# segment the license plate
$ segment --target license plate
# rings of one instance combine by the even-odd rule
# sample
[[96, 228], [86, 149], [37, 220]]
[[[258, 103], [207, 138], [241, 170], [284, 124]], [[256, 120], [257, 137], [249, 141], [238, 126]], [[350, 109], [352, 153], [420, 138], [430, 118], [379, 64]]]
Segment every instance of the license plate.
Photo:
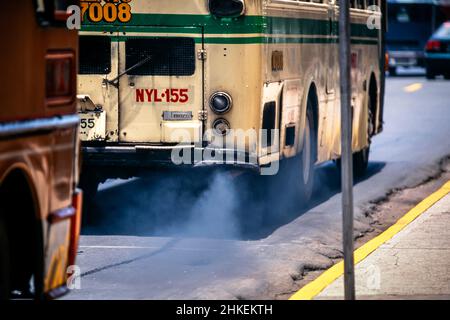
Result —
[[192, 112], [170, 111], [164, 111], [163, 114], [163, 120], [166, 121], [180, 121], [191, 120], [193, 119], [193, 115]]
[[396, 60], [398, 64], [403, 65], [409, 65], [407, 66], [416, 65], [417, 63], [417, 59], [413, 58], [397, 58]]
[[83, 112], [79, 113], [80, 119], [80, 139], [83, 141], [94, 141], [105, 140], [106, 132], [106, 115], [104, 111], [95, 112], [97, 111], [93, 111], [91, 112]]

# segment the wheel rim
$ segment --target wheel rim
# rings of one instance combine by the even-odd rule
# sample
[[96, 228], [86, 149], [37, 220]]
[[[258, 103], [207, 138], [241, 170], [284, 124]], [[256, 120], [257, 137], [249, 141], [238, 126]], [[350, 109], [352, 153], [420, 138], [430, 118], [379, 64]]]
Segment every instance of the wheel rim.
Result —
[[303, 175], [303, 180], [305, 184], [309, 181], [310, 174], [311, 156], [311, 152], [310, 125], [308, 117], [306, 120], [304, 143], [302, 155], [302, 159], [303, 169], [302, 167]]

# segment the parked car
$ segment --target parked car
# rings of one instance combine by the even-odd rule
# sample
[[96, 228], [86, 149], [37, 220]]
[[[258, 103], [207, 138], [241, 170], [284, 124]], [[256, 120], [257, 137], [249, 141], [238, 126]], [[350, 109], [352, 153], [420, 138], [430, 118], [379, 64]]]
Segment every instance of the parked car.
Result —
[[438, 75], [443, 75], [446, 79], [450, 79], [450, 21], [447, 21], [434, 33], [428, 41], [425, 48], [425, 55], [426, 75], [427, 79], [434, 79]]
[[388, 0], [388, 31], [386, 35], [386, 42], [389, 55], [389, 74], [394, 77], [397, 73], [397, 67], [409, 68], [410, 67], [424, 67], [424, 47], [431, 34], [444, 22], [450, 19], [448, 8], [450, 7], [441, 1], [431, 0]]

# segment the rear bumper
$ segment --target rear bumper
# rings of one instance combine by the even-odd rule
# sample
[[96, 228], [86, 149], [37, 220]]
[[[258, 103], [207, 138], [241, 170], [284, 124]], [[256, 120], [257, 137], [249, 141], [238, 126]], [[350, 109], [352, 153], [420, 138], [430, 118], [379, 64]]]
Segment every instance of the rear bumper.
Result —
[[[241, 152], [236, 150], [232, 150], [193, 146], [152, 146], [148, 145], [126, 146], [121, 145], [111, 146], [85, 146], [82, 147], [83, 153], [83, 167], [94, 167], [100, 170], [113, 168], [117, 173], [117, 177], [131, 176], [138, 175], [137, 172], [154, 168], [169, 168], [171, 169], [191, 167], [198, 168], [209, 168], [218, 167], [237, 168], [255, 171], [259, 171], [260, 167], [255, 156], [251, 156], [246, 152]], [[121, 173], [128, 170], [127, 174]]]
[[389, 67], [406, 67], [423, 66], [424, 64], [424, 53], [421, 51], [389, 51]]
[[426, 56], [425, 62], [426, 68], [436, 74], [450, 74], [450, 54], [441, 54], [433, 55], [435, 54], [431, 54]]

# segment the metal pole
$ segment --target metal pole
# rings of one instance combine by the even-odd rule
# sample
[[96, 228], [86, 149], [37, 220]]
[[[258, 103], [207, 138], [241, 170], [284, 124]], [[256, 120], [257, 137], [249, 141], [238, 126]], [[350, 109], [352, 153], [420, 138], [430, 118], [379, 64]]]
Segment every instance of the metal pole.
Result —
[[351, 83], [350, 66], [351, 62], [350, 33], [350, 29], [349, 0], [338, 1], [340, 6], [339, 15], [339, 50], [340, 72], [341, 121], [341, 168], [342, 174], [341, 178], [342, 188], [343, 231], [344, 265], [344, 274], [345, 300], [355, 300], [354, 270], [354, 263], [353, 250], [354, 246], [353, 239], [353, 172], [352, 149], [352, 131], [351, 98]]

